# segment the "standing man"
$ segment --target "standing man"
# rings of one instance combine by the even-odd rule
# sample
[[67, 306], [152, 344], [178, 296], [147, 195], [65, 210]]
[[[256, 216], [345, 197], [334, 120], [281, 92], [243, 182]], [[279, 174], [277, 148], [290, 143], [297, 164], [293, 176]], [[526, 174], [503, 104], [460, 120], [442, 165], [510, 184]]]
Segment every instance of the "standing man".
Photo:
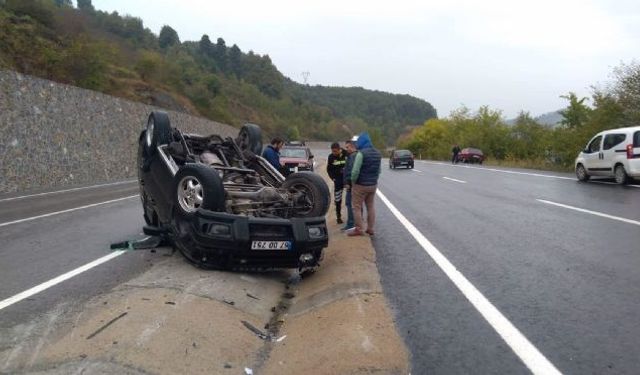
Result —
[[342, 230], [346, 230], [350, 229], [354, 227], [354, 219], [352, 205], [352, 191], [351, 174], [354, 161], [355, 157], [356, 148], [354, 139], [345, 142], [345, 148], [348, 156], [346, 162], [344, 170], [345, 198], [345, 206], [347, 210], [347, 221], [345, 227], [342, 228]]
[[335, 142], [331, 145], [331, 153], [328, 157], [327, 166], [327, 172], [334, 184], [334, 200], [336, 208], [336, 216], [338, 225], [343, 223], [341, 216], [342, 194], [344, 187], [344, 178], [343, 173], [346, 162], [347, 155], [345, 150], [340, 147], [339, 143]]
[[362, 133], [358, 138], [356, 142], [356, 147], [358, 151], [355, 156], [351, 174], [352, 190], [352, 202], [354, 214], [355, 227], [347, 233], [350, 236], [363, 236], [363, 204], [366, 205], [367, 215], [367, 228], [364, 233], [374, 236], [375, 214], [374, 201], [377, 188], [377, 184], [381, 168], [381, 154], [378, 150], [374, 148], [369, 136], [367, 133]]
[[278, 137], [274, 137], [268, 146], [263, 150], [262, 156], [273, 166], [279, 171], [281, 170], [280, 157], [280, 150], [284, 144], [284, 140]]
[[459, 154], [461, 150], [457, 143], [455, 144], [452, 149], [452, 164], [454, 164], [458, 162], [458, 154]]

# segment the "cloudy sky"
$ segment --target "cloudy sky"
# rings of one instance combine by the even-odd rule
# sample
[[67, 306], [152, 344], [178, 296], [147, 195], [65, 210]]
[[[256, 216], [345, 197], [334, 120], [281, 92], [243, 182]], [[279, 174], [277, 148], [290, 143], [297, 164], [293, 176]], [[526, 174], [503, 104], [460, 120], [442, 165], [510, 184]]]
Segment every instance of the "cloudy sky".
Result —
[[457, 0], [317, 1], [280, 0], [258, 1], [235, 0], [219, 1], [195, 0], [92, 0], [97, 9], [128, 14], [142, 18], [146, 26], [156, 33], [167, 23], [178, 31], [181, 40], [198, 40], [205, 33], [214, 41], [221, 36], [229, 47], [235, 43], [243, 50], [269, 55], [279, 70], [292, 79], [301, 82], [303, 71], [310, 71], [309, 83], [336, 86], [356, 86], [417, 96], [431, 102], [442, 117], [462, 105], [475, 109], [484, 104], [502, 110], [506, 118], [514, 117], [521, 109], [536, 115], [564, 107], [566, 102], [558, 97], [571, 91], [588, 97], [591, 85], [605, 85], [613, 67], [640, 59], [640, 3], [636, 0], [539, 0], [535, 1], [503, 0]]

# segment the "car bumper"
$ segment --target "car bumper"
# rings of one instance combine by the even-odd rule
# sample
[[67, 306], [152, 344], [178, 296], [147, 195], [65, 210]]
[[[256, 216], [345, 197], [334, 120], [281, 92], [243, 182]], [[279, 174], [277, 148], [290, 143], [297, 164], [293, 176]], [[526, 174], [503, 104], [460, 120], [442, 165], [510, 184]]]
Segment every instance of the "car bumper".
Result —
[[635, 158], [637, 159], [628, 159], [628, 164], [629, 166], [627, 174], [631, 177], [636, 178], [640, 178], [640, 158]]
[[[268, 268], [296, 268], [317, 266], [322, 256], [322, 251], [328, 244], [328, 234], [324, 217], [283, 219], [275, 218], [257, 218], [203, 210], [198, 210], [195, 215], [181, 220], [178, 224], [178, 232], [175, 239], [182, 252], [193, 261], [205, 265], [222, 265], [226, 267], [237, 266]], [[264, 244], [288, 244], [285, 249], [277, 250], [263, 249], [259, 250], [251, 249], [257, 240]]]

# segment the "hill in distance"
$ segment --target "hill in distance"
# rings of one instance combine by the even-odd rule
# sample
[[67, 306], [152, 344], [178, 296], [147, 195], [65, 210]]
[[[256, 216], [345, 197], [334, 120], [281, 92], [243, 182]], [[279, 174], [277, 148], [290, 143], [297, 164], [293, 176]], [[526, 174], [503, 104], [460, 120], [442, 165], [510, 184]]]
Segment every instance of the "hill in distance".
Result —
[[368, 130], [378, 147], [393, 143], [406, 127], [421, 124], [437, 115], [435, 108], [424, 100], [407, 95], [400, 95], [354, 87], [334, 87], [302, 85], [287, 78], [276, 68], [268, 56], [242, 51], [238, 45], [227, 46], [223, 38], [211, 39], [204, 34], [199, 41], [181, 41], [177, 32], [167, 24], [157, 36], [146, 27], [140, 18], [101, 11], [94, 8], [90, 0], [78, 0], [78, 8], [74, 7], [71, 0], [0, 0], [0, 67], [129, 99], [198, 115], [240, 127], [245, 121], [260, 124], [268, 135], [279, 135], [290, 139], [343, 140], [360, 131]]

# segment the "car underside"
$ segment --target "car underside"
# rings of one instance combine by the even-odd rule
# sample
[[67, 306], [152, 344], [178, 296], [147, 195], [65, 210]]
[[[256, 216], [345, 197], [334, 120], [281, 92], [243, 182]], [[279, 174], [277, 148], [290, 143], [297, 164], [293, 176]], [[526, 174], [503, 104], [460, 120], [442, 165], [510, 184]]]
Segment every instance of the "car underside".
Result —
[[317, 266], [322, 256], [322, 250], [328, 243], [325, 215], [329, 205], [329, 189], [322, 178], [310, 172], [293, 173], [285, 178], [269, 163], [259, 155], [262, 147], [260, 127], [249, 123], [242, 127], [237, 138], [223, 138], [216, 134], [205, 136], [184, 133], [172, 127], [165, 112], [152, 112], [148, 119], [147, 126], [140, 134], [138, 156], [140, 190], [147, 232], [162, 233], [186, 258], [200, 266], [212, 268], [296, 268]]

